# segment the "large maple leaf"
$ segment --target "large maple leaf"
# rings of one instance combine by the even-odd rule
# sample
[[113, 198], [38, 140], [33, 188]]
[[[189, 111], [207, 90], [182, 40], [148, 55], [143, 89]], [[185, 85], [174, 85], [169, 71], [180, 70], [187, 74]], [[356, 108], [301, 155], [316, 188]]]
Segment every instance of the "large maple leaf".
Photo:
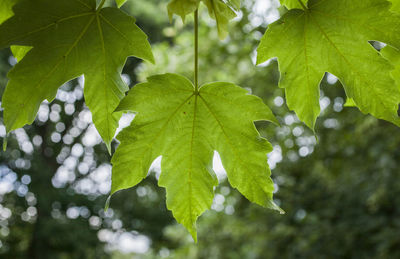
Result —
[[330, 72], [339, 78], [343, 85], [348, 97], [352, 99], [360, 110], [365, 113], [370, 113], [376, 117], [390, 121], [396, 125], [400, 125], [400, 120], [397, 114], [398, 106], [400, 102], [400, 92], [390, 76], [392, 65], [379, 54], [368, 42], [372, 40], [383, 42], [399, 48], [400, 44], [400, 16], [389, 11], [390, 3], [384, 0], [329, 0], [309, 0], [307, 9], [303, 10], [295, 9], [289, 11], [279, 20], [271, 25], [264, 36], [258, 49], [258, 64], [277, 56], [281, 73], [280, 86], [285, 88], [288, 106], [296, 112], [299, 118], [312, 128], [320, 112], [319, 97], [319, 84], [325, 73]]
[[175, 218], [187, 228], [196, 240], [196, 219], [211, 206], [214, 194], [213, 189], [218, 184], [212, 168], [213, 155], [215, 150], [219, 152], [230, 183], [235, 188], [251, 201], [263, 206], [279, 209], [272, 201], [273, 186], [267, 161], [267, 155], [272, 149], [271, 145], [258, 134], [253, 121], [264, 120], [277, 122], [270, 109], [257, 97], [247, 94], [246, 90], [230, 83], [219, 82], [204, 85], [197, 92], [191, 82], [184, 77], [174, 74], [165, 74], [150, 77], [147, 82], [134, 87], [118, 107], [118, 111], [128, 111], [137, 113], [132, 125], [121, 132], [117, 137], [121, 143], [112, 159], [113, 168], [112, 177], [112, 193], [137, 185], [147, 176], [151, 164], [158, 156], [162, 156], [159, 184], [167, 189], [167, 206], [172, 211]]
[[84, 91], [86, 103], [92, 112], [94, 124], [105, 142], [109, 148], [121, 115], [113, 112], [128, 89], [120, 75], [127, 56], [135, 56], [146, 60], [153, 61], [151, 49], [146, 36], [135, 24], [134, 19], [116, 8], [110, 8], [96, 9], [96, 0], [20, 0], [13, 8], [15, 15], [0, 25], [0, 49], [11, 45], [28, 46], [33, 47], [19, 63], [8, 73], [9, 81], [3, 96], [2, 103], [4, 110], [4, 120], [8, 132], [33, 122], [41, 102], [46, 99], [50, 101], [54, 99], [57, 89], [66, 82], [81, 75], [85, 75], [85, 84]]

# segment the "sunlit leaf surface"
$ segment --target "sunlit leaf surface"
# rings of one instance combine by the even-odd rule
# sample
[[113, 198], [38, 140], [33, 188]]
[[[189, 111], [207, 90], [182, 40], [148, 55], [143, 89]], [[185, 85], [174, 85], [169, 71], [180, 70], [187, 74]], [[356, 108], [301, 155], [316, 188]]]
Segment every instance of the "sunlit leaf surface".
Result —
[[0, 49], [13, 45], [28, 46], [33, 47], [19, 63], [8, 73], [9, 81], [3, 96], [2, 103], [7, 131], [11, 131], [33, 122], [41, 102], [46, 99], [50, 101], [54, 99], [58, 88], [64, 83], [83, 74], [85, 78], [85, 97], [86, 103], [93, 113], [93, 120], [100, 134], [108, 147], [114, 135], [121, 114], [113, 112], [128, 89], [120, 75], [127, 56], [134, 56], [148, 60], [154, 61], [146, 35], [135, 25], [134, 19], [116, 8], [106, 8], [96, 11], [96, 0], [57, 1], [51, 0], [41, 0], [35, 1], [23, 0], [14, 6], [15, 15], [0, 26]]
[[390, 75], [393, 66], [375, 50], [368, 41], [373, 40], [380, 41], [400, 48], [400, 17], [389, 11], [390, 3], [384, 0], [359, 0], [355, 1], [339, 0], [326, 1], [322, 0], [310, 0], [308, 4], [308, 10], [293, 9], [288, 12], [278, 21], [270, 25], [258, 49], [258, 63], [262, 63], [273, 57], [277, 57], [281, 74], [280, 87], [285, 88], [288, 106], [296, 112], [299, 118], [312, 129], [320, 112], [319, 97], [319, 84], [325, 73], [329, 72], [338, 77], [343, 84], [346, 93], [363, 113], [369, 113], [378, 118], [400, 125], [400, 120], [397, 112], [400, 101], [400, 92]]
[[258, 134], [253, 121], [264, 120], [277, 122], [270, 109], [257, 97], [247, 94], [247, 91], [233, 84], [221, 82], [203, 85], [197, 94], [190, 80], [175, 74], [165, 74], [149, 77], [148, 82], [136, 85], [118, 107], [118, 111], [128, 111], [137, 113], [132, 125], [121, 132], [118, 136], [121, 143], [113, 157], [112, 193], [134, 186], [147, 176], [151, 164], [158, 156], [162, 156], [161, 173], [159, 185], [167, 189], [167, 205], [177, 220], [187, 228], [196, 240], [196, 220], [204, 211], [210, 208], [214, 195], [213, 190], [218, 183], [212, 168], [212, 162], [214, 150], [218, 151], [227, 173], [230, 184], [251, 201], [263, 206], [278, 209], [272, 201], [273, 183], [270, 177], [270, 170], [267, 163], [267, 153], [272, 151], [271, 145]]

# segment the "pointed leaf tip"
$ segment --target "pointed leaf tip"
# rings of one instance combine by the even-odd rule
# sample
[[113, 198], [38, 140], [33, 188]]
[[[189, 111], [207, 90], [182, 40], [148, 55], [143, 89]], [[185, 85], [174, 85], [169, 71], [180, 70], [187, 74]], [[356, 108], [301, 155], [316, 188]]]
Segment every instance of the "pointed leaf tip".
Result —
[[274, 124], [274, 125], [279, 127], [280, 125], [281, 127], [281, 124], [276, 117], [272, 112], [271, 110], [271, 113], [272, 115], [269, 119], [268, 117], [268, 121], [269, 121]]
[[118, 7], [119, 8], [127, 2], [127, 0], [115, 0]]
[[8, 134], [4, 137], [3, 142], [3, 151], [5, 152], [7, 148], [8, 140]]
[[197, 234], [196, 232], [196, 234], [192, 234], [192, 237], [195, 243], [197, 244], [198, 243]]
[[282, 209], [272, 200], [270, 200], [267, 206], [269, 208], [277, 211], [282, 215], [286, 213], [283, 209]]
[[111, 141], [109, 142], [105, 142], [105, 144], [107, 148], [107, 150], [110, 156], [112, 155], [112, 152]]
[[107, 212], [109, 208], [111, 200], [111, 195], [109, 195], [105, 203], [104, 212]]
[[[189, 232], [191, 236], [192, 237], [194, 242], [196, 243], [198, 242], [197, 231], [196, 226], [191, 226], [193, 227], [189, 228], [185, 227]], [[193, 224], [195, 225], [197, 223]]]

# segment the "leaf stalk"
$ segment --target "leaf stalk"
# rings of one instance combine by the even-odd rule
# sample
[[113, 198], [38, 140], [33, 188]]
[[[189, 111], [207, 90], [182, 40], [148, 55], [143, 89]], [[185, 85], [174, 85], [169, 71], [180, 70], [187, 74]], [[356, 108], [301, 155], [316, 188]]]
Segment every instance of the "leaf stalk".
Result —
[[101, 9], [104, 5], [106, 0], [102, 0], [97, 9], [97, 11], [101, 10]]
[[194, 13], [194, 77], [195, 93], [198, 93], [199, 84], [198, 81], [198, 72], [199, 68], [198, 63], [198, 37], [199, 39], [198, 32], [198, 9], [196, 9], [196, 11]]

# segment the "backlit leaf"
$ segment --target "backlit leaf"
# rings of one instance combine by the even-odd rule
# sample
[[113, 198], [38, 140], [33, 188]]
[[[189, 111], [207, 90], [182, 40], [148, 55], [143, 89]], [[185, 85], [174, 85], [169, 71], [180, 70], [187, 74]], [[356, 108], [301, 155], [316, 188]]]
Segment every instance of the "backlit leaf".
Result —
[[33, 47], [26, 55], [8, 74], [9, 82], [3, 95], [2, 104], [4, 111], [4, 120], [8, 132], [33, 122], [41, 102], [46, 99], [51, 102], [54, 98], [58, 88], [64, 83], [81, 75], [85, 75], [85, 86], [84, 91], [86, 103], [92, 112], [95, 125], [103, 139], [109, 148], [121, 114], [113, 113], [128, 88], [122, 80], [120, 74], [127, 57], [134, 56], [148, 60], [154, 61], [146, 35], [135, 25], [135, 20], [117, 8], [104, 8], [96, 11], [96, 0], [65, 0], [61, 1], [47, 0], [21, 0], [14, 7], [15, 16], [3, 23], [0, 27], [0, 48], [8, 47], [12, 45], [27, 46]]
[[400, 120], [397, 113], [398, 105], [400, 101], [400, 92], [390, 75], [393, 66], [385, 59], [367, 42], [373, 40], [380, 41], [400, 48], [400, 20], [399, 16], [389, 11], [390, 3], [384, 0], [332, 0], [328, 1], [320, 0], [309, 0], [308, 5], [308, 10], [293, 9], [288, 12], [278, 21], [270, 25], [258, 49], [258, 64], [262, 63], [273, 57], [277, 57], [281, 74], [280, 87], [285, 88], [288, 105], [291, 109], [295, 110], [299, 118], [311, 128], [313, 128], [320, 111], [319, 98], [319, 84], [325, 72], [330, 72], [339, 78], [342, 83], [347, 94], [362, 112], [371, 114], [378, 118], [387, 120], [400, 126]]
[[117, 138], [122, 142], [113, 157], [112, 192], [138, 185], [147, 175], [151, 164], [157, 157], [162, 156], [159, 185], [167, 189], [167, 206], [172, 211], [175, 218], [189, 230], [195, 240], [196, 238], [196, 220], [206, 210], [210, 208], [214, 194], [213, 190], [218, 183], [212, 168], [212, 164], [214, 151], [218, 151], [227, 174], [230, 184], [251, 201], [260, 205], [280, 210], [272, 201], [273, 186], [267, 161], [267, 153], [272, 152], [272, 147], [265, 138], [261, 138], [254, 125], [254, 121], [265, 120], [277, 122], [271, 111], [258, 97], [247, 94], [247, 91], [233, 84], [221, 82], [203, 85], [197, 94], [191, 82], [184, 77], [174, 74], [166, 74], [150, 77], [147, 82], [134, 87], [118, 107], [118, 111], [128, 111], [137, 113], [131, 125], [120, 133]]

